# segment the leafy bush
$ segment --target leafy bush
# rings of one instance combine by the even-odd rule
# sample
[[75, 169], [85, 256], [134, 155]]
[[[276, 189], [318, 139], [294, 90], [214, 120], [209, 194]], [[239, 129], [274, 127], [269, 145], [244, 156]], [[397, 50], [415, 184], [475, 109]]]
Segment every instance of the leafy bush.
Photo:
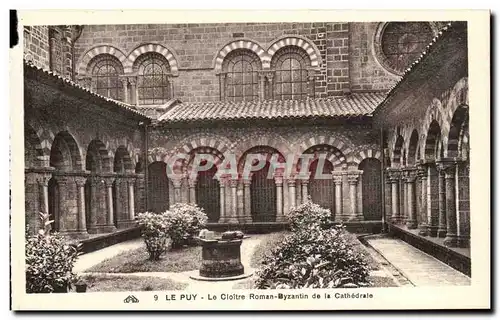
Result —
[[309, 197], [305, 202], [296, 207], [291, 208], [289, 212], [285, 214], [285, 215], [289, 222], [290, 227], [292, 231], [299, 230], [306, 228], [309, 228], [314, 225], [319, 225], [323, 229], [328, 228], [334, 225], [334, 218], [330, 210], [322, 207], [317, 204], [313, 203]]
[[167, 233], [172, 242], [172, 248], [179, 248], [188, 241], [194, 238], [205, 226], [208, 220], [208, 218], [203, 209], [194, 204], [178, 203], [171, 206], [164, 214], [168, 226]]
[[353, 250], [352, 246], [347, 239], [347, 234], [343, 226], [339, 226], [329, 229], [323, 229], [318, 223], [306, 229], [297, 229], [283, 240], [262, 262], [263, 266], [257, 273], [256, 287], [260, 289], [271, 288], [325, 288], [366, 286], [369, 269], [362, 255]]
[[141, 228], [141, 233], [145, 243], [149, 256], [149, 260], [159, 260], [160, 256], [166, 251], [167, 247], [168, 234], [167, 231], [170, 227], [169, 223], [165, 214], [158, 214], [151, 212], [146, 212], [137, 214], [137, 219]]
[[50, 226], [53, 221], [49, 221], [49, 214], [40, 213], [40, 218], [44, 227], [35, 235], [27, 236], [26, 245], [26, 267], [25, 271], [26, 277], [26, 293], [39, 293], [66, 292], [70, 290], [72, 286], [76, 281], [76, 276], [72, 271], [75, 262], [79, 254], [79, 246], [73, 246], [69, 245], [66, 238], [56, 233], [50, 233]]

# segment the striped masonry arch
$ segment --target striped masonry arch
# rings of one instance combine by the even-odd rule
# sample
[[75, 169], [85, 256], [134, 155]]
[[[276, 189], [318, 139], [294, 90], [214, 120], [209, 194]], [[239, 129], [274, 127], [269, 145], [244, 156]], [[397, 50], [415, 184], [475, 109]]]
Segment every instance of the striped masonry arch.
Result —
[[355, 152], [350, 160], [351, 165], [354, 166], [358, 167], [359, 165], [364, 159], [369, 158], [374, 158], [379, 160], [382, 161], [381, 154], [380, 150], [377, 149], [372, 147], [366, 147], [368, 148], [361, 147], [359, 152]]
[[125, 73], [133, 73], [133, 66], [135, 62], [138, 57], [145, 53], [151, 52], [155, 52], [160, 54], [165, 57], [169, 64], [171, 71], [173, 75], [178, 75], [178, 63], [177, 59], [170, 49], [168, 49], [162, 45], [158, 44], [154, 44], [150, 43], [151, 44], [145, 44], [140, 46], [133, 50], [128, 56], [124, 64], [124, 69]]
[[97, 56], [103, 54], [108, 54], [113, 56], [117, 58], [123, 66], [125, 64], [127, 59], [123, 52], [115, 47], [108, 45], [101, 45], [91, 49], [86, 52], [80, 61], [78, 65], [78, 75], [87, 75], [87, 67], [92, 59]]
[[[284, 47], [289, 46], [296, 46], [301, 48], [306, 51], [309, 56], [311, 63], [311, 67], [318, 67], [322, 64], [322, 60], [319, 51], [315, 45], [307, 39], [302, 37], [294, 36], [286, 36], [274, 41], [269, 47], [267, 52], [271, 58], [278, 50]], [[268, 64], [262, 66], [265, 68], [270, 68], [270, 59]]]
[[213, 65], [217, 73], [222, 71], [222, 64], [225, 58], [231, 51], [239, 49], [246, 49], [251, 51], [255, 53], [260, 59], [262, 64], [262, 68], [265, 69], [266, 64], [269, 69], [270, 61], [270, 57], [267, 52], [263, 49], [261, 45], [256, 42], [252, 40], [244, 39], [235, 40], [227, 44], [219, 51], [214, 59]]

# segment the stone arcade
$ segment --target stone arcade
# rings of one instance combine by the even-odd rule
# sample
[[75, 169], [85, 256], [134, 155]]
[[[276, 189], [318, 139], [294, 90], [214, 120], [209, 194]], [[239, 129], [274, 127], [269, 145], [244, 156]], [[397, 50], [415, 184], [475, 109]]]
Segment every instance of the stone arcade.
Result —
[[[314, 202], [330, 209], [335, 218], [354, 230], [379, 233], [383, 223], [407, 241], [410, 237], [440, 246], [468, 248], [470, 235], [468, 101], [466, 24], [441, 22], [333, 23], [251, 23], [229, 24], [41, 26], [28, 26], [24, 28], [25, 152], [26, 219], [32, 231], [38, 227], [36, 218], [39, 211], [49, 212], [55, 219], [54, 229], [78, 238], [132, 227], [135, 213], [147, 210], [162, 212], [175, 202], [195, 202], [207, 212], [211, 227], [223, 229], [230, 224], [243, 229], [281, 228], [284, 224], [284, 213], [310, 196]], [[294, 164], [292, 175], [267, 177], [269, 163], [249, 176], [224, 176], [214, 179], [226, 157], [233, 155], [240, 175], [245, 165], [246, 154], [262, 154], [268, 161], [274, 153], [282, 163], [288, 155], [312, 154], [308, 174], [299, 174], [300, 161]], [[211, 154], [216, 161], [211, 169], [188, 176], [196, 154]], [[182, 153], [187, 160], [176, 162], [177, 178], [171, 180], [166, 173], [166, 162]], [[330, 179], [314, 179], [316, 170], [322, 170]], [[323, 166], [318, 165], [320, 157], [326, 159]], [[468, 257], [468, 250], [459, 252]]]

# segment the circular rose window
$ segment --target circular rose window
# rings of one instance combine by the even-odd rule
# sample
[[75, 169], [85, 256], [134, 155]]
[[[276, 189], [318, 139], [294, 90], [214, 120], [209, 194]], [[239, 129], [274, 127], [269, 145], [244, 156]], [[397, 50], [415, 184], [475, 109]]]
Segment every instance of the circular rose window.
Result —
[[383, 67], [393, 73], [400, 75], [415, 61], [417, 60], [426, 47], [432, 40], [436, 33], [432, 25], [427, 22], [391, 22], [380, 25], [377, 31], [375, 41], [374, 40], [376, 57]]

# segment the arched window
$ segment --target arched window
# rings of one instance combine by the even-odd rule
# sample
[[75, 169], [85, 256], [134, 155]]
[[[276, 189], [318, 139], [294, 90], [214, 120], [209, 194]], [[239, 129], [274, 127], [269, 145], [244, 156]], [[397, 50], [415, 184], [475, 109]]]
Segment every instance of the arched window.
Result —
[[221, 91], [223, 94], [222, 98], [231, 101], [249, 101], [258, 99], [259, 94], [258, 85], [258, 72], [260, 69], [261, 63], [259, 58], [256, 54], [249, 50], [243, 49], [239, 49], [231, 52], [224, 60], [222, 67], [223, 72], [221, 74]]
[[138, 95], [138, 101], [140, 105], [156, 105], [166, 103], [172, 96], [171, 87], [168, 79], [171, 73], [169, 64], [165, 57], [158, 53], [153, 52], [141, 55], [135, 62], [135, 69], [138, 75], [137, 81]]
[[307, 98], [308, 90], [307, 80], [308, 72], [307, 67], [310, 66], [310, 59], [307, 53], [302, 48], [291, 46], [287, 46], [277, 51], [273, 57], [271, 64], [271, 68], [275, 70], [275, 76], [273, 81], [274, 85], [274, 99], [285, 100], [298, 100]]
[[123, 98], [122, 91], [122, 84], [118, 75], [123, 74], [123, 68], [119, 60], [114, 56], [107, 54], [100, 54], [90, 61], [90, 68], [92, 76], [92, 90], [99, 94], [116, 100], [120, 100]]

